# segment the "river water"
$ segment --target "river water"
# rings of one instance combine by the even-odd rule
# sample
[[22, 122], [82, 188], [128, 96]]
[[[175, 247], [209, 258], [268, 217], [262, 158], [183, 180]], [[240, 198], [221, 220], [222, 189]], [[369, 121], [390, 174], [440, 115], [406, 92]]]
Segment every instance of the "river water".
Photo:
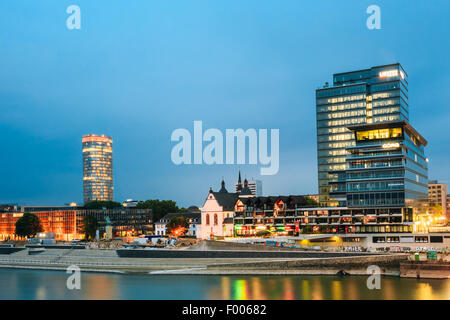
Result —
[[99, 273], [81, 273], [81, 289], [68, 290], [66, 285], [67, 279], [70, 275], [62, 271], [23, 270], [17, 269], [0, 269], [0, 299], [131, 299], [135, 300], [146, 299], [187, 299], [191, 300], [214, 299], [234, 299], [238, 300], [253, 299], [331, 299], [336, 300], [351, 299], [437, 299], [450, 300], [450, 279], [444, 280], [428, 280], [406, 279], [394, 277], [381, 277], [381, 290], [374, 289], [369, 291], [366, 284], [368, 278], [364, 276], [349, 276], [345, 277], [331, 276], [246, 276], [182, 275], [134, 275]]

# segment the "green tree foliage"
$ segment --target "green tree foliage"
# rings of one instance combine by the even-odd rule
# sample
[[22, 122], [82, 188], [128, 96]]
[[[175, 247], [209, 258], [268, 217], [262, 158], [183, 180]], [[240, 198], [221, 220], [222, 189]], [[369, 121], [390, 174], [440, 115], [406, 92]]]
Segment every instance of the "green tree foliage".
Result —
[[305, 225], [302, 229], [302, 233], [305, 234], [313, 233], [312, 232], [312, 226], [310, 225]]
[[271, 234], [271, 232], [267, 230], [259, 230], [261, 231], [257, 231], [256, 236], [261, 237], [269, 237]]
[[122, 207], [122, 204], [118, 202], [110, 201], [93, 201], [86, 203], [84, 206], [84, 208], [89, 209], [100, 209], [104, 208], [109, 209], [113, 209], [118, 207]]
[[[180, 236], [184, 234], [189, 225], [188, 221], [187, 220], [184, 216], [175, 216], [170, 219], [166, 226], [167, 232], [169, 234], [173, 234], [173, 235]], [[180, 232], [178, 234], [174, 234], [174, 229], [175, 230], [180, 228], [182, 228]]]
[[94, 239], [96, 234], [96, 230], [98, 229], [99, 225], [96, 217], [92, 215], [88, 215], [84, 217], [83, 222], [82, 230], [85, 235], [85, 240]]
[[153, 217], [153, 221], [157, 221], [162, 218], [162, 217], [168, 213], [174, 213], [185, 212], [188, 210], [184, 208], [179, 208], [176, 204], [176, 202], [171, 200], [161, 200], [157, 199], [155, 200], [147, 200], [143, 202], [139, 202], [137, 205], [137, 208], [148, 209], [152, 209]]
[[43, 230], [39, 219], [35, 214], [29, 213], [24, 213], [22, 217], [16, 222], [15, 227], [15, 234], [21, 237], [31, 237], [35, 235], [36, 233], [44, 231]]
[[309, 197], [305, 197], [306, 203], [307, 206], [318, 207], [319, 205], [319, 203], [315, 200], [314, 199]]

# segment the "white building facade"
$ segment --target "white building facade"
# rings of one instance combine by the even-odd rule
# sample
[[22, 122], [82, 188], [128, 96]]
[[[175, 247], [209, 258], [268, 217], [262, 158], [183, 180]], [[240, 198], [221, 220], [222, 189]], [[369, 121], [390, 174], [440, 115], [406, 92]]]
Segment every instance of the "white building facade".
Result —
[[177, 216], [181, 216], [185, 217], [188, 223], [188, 227], [186, 231], [185, 236], [197, 237], [200, 229], [201, 217], [201, 213], [191, 212], [184, 213], [169, 213], [167, 214], [157, 222], [155, 224], [155, 235], [159, 235], [164, 236], [167, 234], [167, 230], [166, 226], [173, 217]]
[[230, 193], [226, 192], [223, 182], [221, 192], [213, 192], [211, 189], [201, 209], [201, 222], [200, 231], [197, 236], [197, 238], [204, 239], [208, 239], [229, 237], [233, 236], [233, 226], [234, 206], [238, 198], [237, 193]]

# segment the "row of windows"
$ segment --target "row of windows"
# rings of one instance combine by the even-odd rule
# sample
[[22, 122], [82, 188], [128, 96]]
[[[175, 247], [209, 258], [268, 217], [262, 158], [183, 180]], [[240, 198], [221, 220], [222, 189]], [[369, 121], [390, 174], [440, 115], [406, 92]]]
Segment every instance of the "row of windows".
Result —
[[351, 131], [345, 127], [333, 127], [331, 128], [318, 128], [317, 131], [318, 135], [325, 134], [327, 134], [346, 133]]
[[347, 134], [343, 134], [326, 136], [318, 136], [318, 142], [331, 141], [343, 141], [350, 140], [355, 136], [351, 133]]
[[367, 168], [391, 167], [394, 166], [402, 166], [404, 162], [400, 159], [396, 160], [366, 161], [352, 161], [348, 164], [350, 169]]
[[387, 139], [390, 138], [397, 138], [402, 136], [402, 129], [400, 128], [387, 128], [383, 129], [376, 129], [364, 131], [358, 131], [356, 134], [356, 138], [358, 141], [369, 140]]
[[381, 122], [391, 121], [400, 120], [400, 115], [392, 115], [390, 116], [386, 116], [374, 117], [373, 120], [374, 123]]
[[[206, 225], [210, 225], [210, 215], [208, 214], [206, 214]], [[216, 214], [214, 214], [214, 225], [218, 225], [218, 215]]]
[[388, 106], [392, 105], [396, 105], [400, 104], [400, 99], [398, 98], [396, 99], [391, 99], [378, 101], [374, 101], [372, 105], [373, 107]]
[[329, 119], [333, 119], [344, 118], [360, 116], [367, 114], [365, 109], [358, 109], [360, 110], [356, 110], [341, 112], [326, 113], [318, 114], [317, 117], [318, 120]]
[[372, 157], [382, 156], [387, 156], [400, 155], [403, 153], [400, 151], [391, 151], [373, 152], [361, 152], [355, 151], [355, 152], [350, 154], [349, 157], [350, 158]]
[[373, 93], [381, 91], [385, 91], [397, 89], [400, 89], [400, 82], [398, 81], [394, 82], [388, 83], [375, 84], [371, 86], [370, 91]]
[[328, 171], [334, 171], [345, 170], [346, 168], [346, 166], [345, 161], [343, 164], [335, 165], [319, 165], [318, 167], [319, 171], [327, 171], [327, 179], [328, 177]]
[[360, 191], [367, 191], [390, 190], [401, 190], [404, 188], [404, 184], [402, 180], [398, 180], [396, 181], [380, 181], [374, 182], [352, 183], [348, 183], [347, 187], [347, 191], [351, 192]]
[[399, 107], [390, 107], [392, 108], [388, 108], [374, 109], [373, 111], [373, 115], [388, 114], [396, 113], [400, 112], [400, 111]]
[[318, 157], [321, 158], [321, 157], [334, 156], [346, 155], [347, 153], [348, 152], [344, 149], [338, 149], [336, 150], [322, 150], [318, 151]]
[[323, 97], [330, 97], [340, 95], [344, 95], [356, 93], [364, 93], [368, 90], [366, 90], [366, 86], [365, 84], [363, 85], [351, 86], [332, 89], [318, 90], [316, 92], [316, 97], [320, 98]]
[[330, 98], [326, 98], [316, 99], [316, 104], [318, 105], [329, 104], [333, 104], [347, 102], [362, 100], [366, 101], [366, 95], [364, 94], [358, 94], [354, 95], [344, 96]]
[[347, 178], [348, 180], [365, 179], [369, 179], [388, 178], [403, 177], [404, 175], [404, 171], [402, 170], [382, 170], [384, 171], [368, 172], [351, 172], [347, 173]]
[[112, 148], [108, 147], [109, 148], [98, 147], [92, 148], [94, 147], [90, 147], [88, 148], [83, 148], [82, 151], [84, 153], [102, 154], [108, 153], [109, 154], [113, 153], [112, 152]]
[[395, 97], [397, 97], [399, 96], [399, 92], [397, 91], [388, 91], [390, 92], [375, 93], [370, 96], [372, 100], [383, 99]]
[[421, 174], [426, 176], [427, 174], [427, 166], [420, 165], [413, 161], [414, 160], [405, 159], [406, 165], [407, 168], [415, 171]]
[[328, 121], [324, 120], [319, 120], [317, 125], [319, 128], [323, 127], [342, 126], [357, 124], [361, 124], [366, 122], [366, 118], [364, 117], [361, 117], [357, 118], [346, 119], [336, 120], [332, 120]]
[[365, 102], [359, 102], [355, 103], [352, 103], [342, 104], [323, 106], [318, 106], [317, 111], [318, 112], [324, 112], [337, 111], [350, 110], [348, 109], [364, 108], [365, 106]]
[[[405, 178], [410, 179], [408, 180], [414, 181], [421, 184], [426, 185], [428, 184], [428, 177], [425, 175], [412, 172], [408, 170], [406, 170], [405, 173]], [[426, 171], [422, 173], [424, 173], [426, 174]]]
[[414, 137], [409, 135], [407, 131], [406, 134], [405, 145], [423, 157], [424, 149], [423, 145]]
[[344, 142], [326, 143], [319, 143], [318, 145], [318, 149], [331, 149], [344, 148], [355, 145], [355, 142], [353, 141], [346, 141], [348, 142]]
[[103, 179], [106, 180], [112, 180], [112, 174], [108, 174], [106, 173], [89, 171], [87, 172], [85, 171], [83, 176], [83, 180], [88, 181], [92, 181], [92, 182]]
[[346, 161], [346, 158], [344, 157], [330, 157], [328, 158], [319, 158], [319, 164], [323, 164], [338, 163], [342, 163]]
[[366, 71], [356, 72], [355, 72], [337, 75], [334, 75], [334, 83], [341, 83], [355, 81], [362, 81], [362, 79], [367, 79], [373, 77], [373, 74], [371, 70]]
[[405, 191], [406, 191], [413, 196], [411, 196], [412, 199], [419, 198], [426, 198], [428, 197], [427, 188], [425, 185], [414, 182], [408, 181], [410, 180], [405, 180]]
[[385, 193], [375, 193], [353, 194], [347, 194], [347, 204], [350, 206], [379, 205], [399, 205], [404, 204], [404, 193], [400, 192], [387, 192]]

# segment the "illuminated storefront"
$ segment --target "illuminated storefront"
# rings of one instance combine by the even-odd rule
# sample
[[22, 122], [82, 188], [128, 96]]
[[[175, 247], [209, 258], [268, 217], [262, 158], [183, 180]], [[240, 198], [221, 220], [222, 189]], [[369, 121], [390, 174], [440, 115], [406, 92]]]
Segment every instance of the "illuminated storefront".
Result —
[[392, 207], [380, 208], [352, 208], [344, 207], [312, 208], [308, 206], [303, 196], [284, 196], [272, 197], [257, 197], [246, 199], [240, 199], [236, 202], [234, 217], [234, 235], [240, 237], [261, 235], [260, 231], [268, 231], [267, 236], [294, 236], [303, 233], [341, 234], [364, 233], [413, 233], [413, 224], [404, 223], [404, 217], [412, 216], [412, 210], [408, 208], [396, 208]]
[[[56, 240], [70, 241], [73, 239], [80, 239], [84, 237], [83, 232], [83, 221], [86, 216], [91, 215], [95, 217], [99, 224], [99, 232], [101, 237], [105, 234], [106, 220], [109, 218], [113, 231], [113, 237], [130, 236], [144, 234], [148, 234], [153, 231], [152, 218], [152, 214], [150, 209], [123, 208], [104, 210], [87, 210], [81, 207], [71, 209], [65, 208], [61, 208], [53, 210], [39, 211], [39, 207], [33, 210], [29, 206], [26, 211], [31, 212], [38, 217], [43, 228], [43, 232], [54, 232]], [[12, 239], [16, 238], [15, 233], [15, 224], [19, 218], [23, 216], [24, 212], [0, 212], [0, 240]]]

